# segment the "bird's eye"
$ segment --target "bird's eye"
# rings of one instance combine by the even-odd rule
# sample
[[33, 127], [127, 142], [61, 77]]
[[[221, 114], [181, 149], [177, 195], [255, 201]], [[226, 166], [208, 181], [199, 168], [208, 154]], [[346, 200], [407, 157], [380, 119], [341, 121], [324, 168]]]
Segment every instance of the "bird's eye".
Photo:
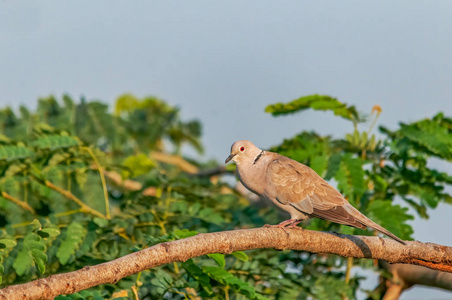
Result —
[[240, 149], [240, 150], [242, 153], [245, 149], [246, 148], [242, 146]]

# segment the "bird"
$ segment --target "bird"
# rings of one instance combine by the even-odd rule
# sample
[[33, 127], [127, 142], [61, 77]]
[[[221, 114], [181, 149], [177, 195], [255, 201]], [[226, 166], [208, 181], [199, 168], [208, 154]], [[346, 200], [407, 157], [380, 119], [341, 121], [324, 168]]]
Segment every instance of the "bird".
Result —
[[302, 221], [315, 217], [337, 223], [362, 229], [371, 228], [390, 237], [400, 243], [406, 245], [405, 242], [389, 231], [368, 218], [349, 203], [342, 194], [329, 184], [310, 167], [277, 153], [261, 150], [248, 140], [239, 140], [232, 144], [229, 157], [225, 160], [225, 164], [231, 161], [236, 162], [237, 176], [241, 183], [250, 191], [273, 202], [276, 206], [290, 214], [290, 218], [274, 226], [282, 228], [294, 228]]

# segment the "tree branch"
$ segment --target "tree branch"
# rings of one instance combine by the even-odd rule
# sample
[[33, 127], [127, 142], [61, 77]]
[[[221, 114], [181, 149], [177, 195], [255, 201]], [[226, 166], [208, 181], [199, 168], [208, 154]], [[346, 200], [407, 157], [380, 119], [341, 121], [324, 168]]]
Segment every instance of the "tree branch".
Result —
[[452, 247], [448, 247], [430, 243], [410, 242], [405, 246], [395, 241], [378, 237], [360, 236], [354, 236], [298, 229], [287, 229], [287, 233], [279, 228], [271, 227], [265, 228], [248, 229], [201, 234], [185, 239], [163, 243], [122, 257], [106, 263], [87, 267], [70, 273], [58, 274], [24, 284], [6, 287], [0, 291], [0, 299], [52, 299], [59, 294], [69, 294], [105, 283], [114, 283], [127, 276], [168, 263], [178, 261], [185, 261], [191, 258], [212, 253], [225, 253], [262, 248], [287, 249], [306, 251], [314, 253], [329, 253], [347, 257], [381, 259], [393, 263], [403, 263], [423, 265], [434, 269], [452, 272]]
[[398, 299], [404, 291], [416, 285], [423, 285], [432, 287], [436, 287], [452, 291], [452, 273], [443, 272], [426, 268], [427, 267], [404, 264], [393, 264], [391, 265], [383, 261], [379, 261], [379, 265], [388, 272], [392, 274], [392, 279], [386, 279], [387, 290], [383, 299]]

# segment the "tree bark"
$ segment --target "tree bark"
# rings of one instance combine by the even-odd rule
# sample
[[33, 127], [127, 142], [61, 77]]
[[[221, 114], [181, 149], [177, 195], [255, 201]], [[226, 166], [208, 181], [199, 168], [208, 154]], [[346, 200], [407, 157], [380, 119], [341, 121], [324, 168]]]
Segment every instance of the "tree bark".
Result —
[[385, 279], [387, 290], [382, 300], [394, 300], [399, 299], [400, 295], [406, 290], [411, 288], [416, 285], [421, 285], [439, 288], [452, 291], [452, 273], [445, 272], [429, 269], [423, 266], [403, 264], [392, 264], [392, 265], [380, 260], [379, 265], [388, 272], [392, 274], [392, 278], [389, 279]]
[[24, 284], [9, 286], [0, 291], [0, 299], [52, 299], [59, 294], [69, 294], [105, 283], [115, 283], [124, 277], [171, 262], [185, 261], [191, 258], [212, 253], [225, 253], [262, 248], [272, 248], [280, 250], [288, 249], [304, 251], [315, 253], [328, 253], [347, 257], [381, 259], [393, 263], [400, 263], [422, 265], [433, 269], [452, 272], [452, 248], [431, 243], [409, 242], [405, 246], [395, 241], [378, 237], [344, 235], [333, 233], [312, 231], [299, 228], [283, 230], [275, 227], [248, 229], [201, 234], [189, 238], [160, 244], [125, 256], [106, 263], [93, 266], [88, 266], [73, 272], [53, 275]]

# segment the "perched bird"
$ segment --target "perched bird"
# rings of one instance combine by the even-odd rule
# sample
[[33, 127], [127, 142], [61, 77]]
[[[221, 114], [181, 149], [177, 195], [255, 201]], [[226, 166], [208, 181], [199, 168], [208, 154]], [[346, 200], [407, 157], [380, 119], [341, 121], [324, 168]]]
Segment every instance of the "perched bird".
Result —
[[290, 214], [290, 219], [282, 222], [276, 226], [284, 228], [289, 227], [295, 227], [300, 221], [315, 217], [341, 224], [363, 229], [370, 227], [405, 245], [405, 242], [381, 226], [372, 221], [356, 209], [334, 188], [330, 185], [313, 170], [307, 166], [289, 158], [275, 153], [261, 150], [248, 140], [239, 140], [232, 145], [230, 155], [225, 162], [234, 161], [237, 167], [237, 175], [242, 184], [251, 191], [258, 195], [270, 200], [276, 205]]

